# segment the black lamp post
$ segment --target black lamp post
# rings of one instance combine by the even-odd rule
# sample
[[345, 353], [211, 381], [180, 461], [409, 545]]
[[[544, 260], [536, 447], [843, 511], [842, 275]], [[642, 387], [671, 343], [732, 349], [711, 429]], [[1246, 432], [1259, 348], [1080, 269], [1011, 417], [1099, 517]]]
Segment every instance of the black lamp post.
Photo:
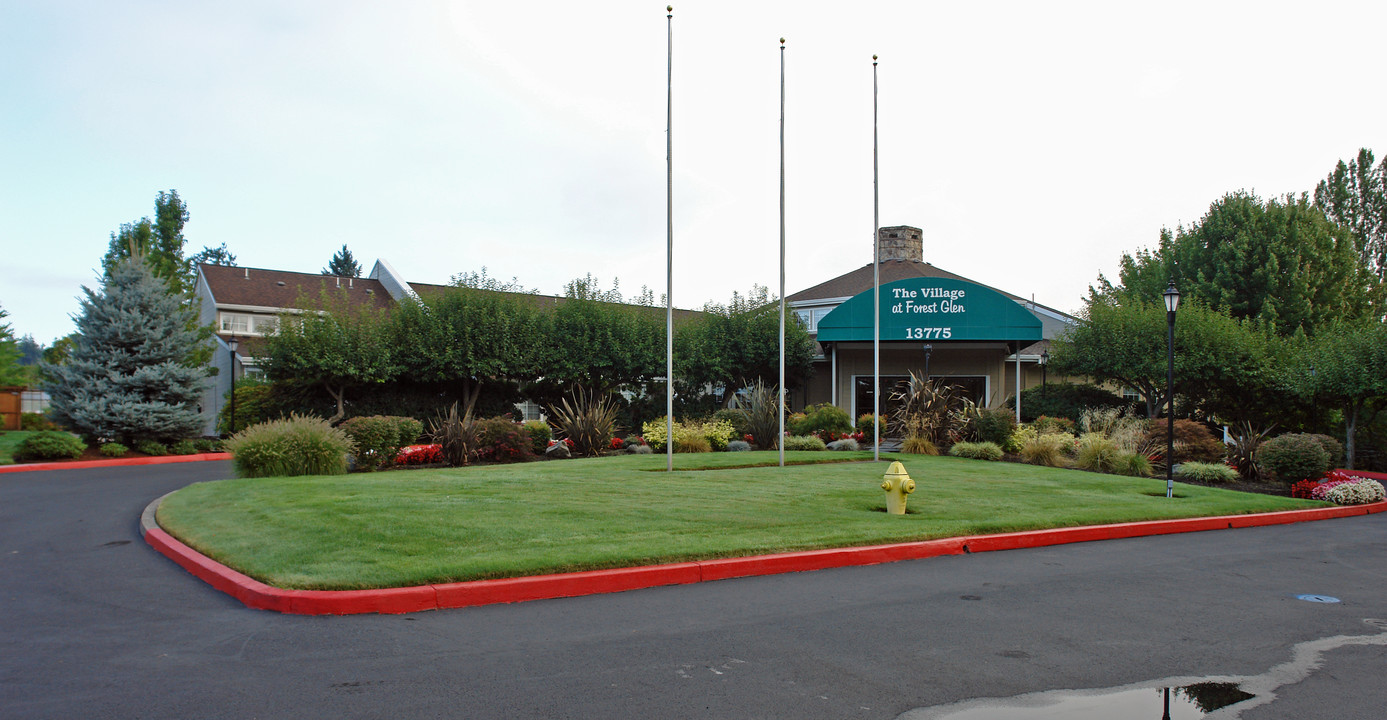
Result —
[[1042, 371], [1042, 398], [1044, 399], [1047, 394], [1047, 376], [1049, 353], [1047, 349], [1042, 352], [1040, 359], [1040, 363]]
[[235, 389], [234, 385], [235, 381], [236, 353], [238, 346], [238, 340], [233, 334], [227, 342], [229, 348], [231, 389], [230, 398], [230, 434], [235, 435]]
[[1175, 321], [1180, 299], [1180, 295], [1172, 279], [1163, 295], [1167, 311], [1168, 329], [1168, 364], [1167, 385], [1168, 405], [1167, 409], [1168, 429], [1168, 438], [1166, 459], [1167, 471], [1167, 498], [1173, 497], [1173, 406], [1173, 344]]
[[927, 383], [930, 378], [930, 361], [932, 350], [932, 344], [927, 343], [922, 346], [925, 353], [925, 377]]

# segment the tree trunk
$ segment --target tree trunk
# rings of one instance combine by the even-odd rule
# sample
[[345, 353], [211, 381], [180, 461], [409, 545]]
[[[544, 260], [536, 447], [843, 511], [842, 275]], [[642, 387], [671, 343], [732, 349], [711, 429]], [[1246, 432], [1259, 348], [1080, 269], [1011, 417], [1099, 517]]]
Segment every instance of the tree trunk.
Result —
[[344, 418], [345, 414], [344, 400], [345, 390], [345, 386], [338, 386], [328, 385], [327, 389], [329, 393], [336, 401], [336, 414], [328, 419], [329, 425], [335, 425]]
[[463, 393], [465, 403], [463, 417], [471, 417], [476, 403], [478, 399], [482, 382], [481, 380], [475, 380], [468, 378], [463, 380]]
[[1355, 468], [1355, 438], [1358, 410], [1358, 403], [1351, 403], [1344, 408], [1346, 425], [1345, 452], [1346, 469], [1351, 470]]

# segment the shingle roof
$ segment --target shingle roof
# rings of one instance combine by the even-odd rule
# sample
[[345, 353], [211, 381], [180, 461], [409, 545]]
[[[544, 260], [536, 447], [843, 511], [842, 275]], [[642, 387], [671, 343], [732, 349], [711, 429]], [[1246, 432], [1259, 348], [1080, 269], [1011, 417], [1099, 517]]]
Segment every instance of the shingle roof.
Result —
[[340, 278], [315, 274], [203, 264], [200, 269], [214, 298], [219, 305], [239, 305], [278, 308], [300, 308], [318, 301], [324, 290], [339, 292], [351, 302], [367, 303], [384, 309], [394, 303], [385, 287], [377, 280], [362, 278]]

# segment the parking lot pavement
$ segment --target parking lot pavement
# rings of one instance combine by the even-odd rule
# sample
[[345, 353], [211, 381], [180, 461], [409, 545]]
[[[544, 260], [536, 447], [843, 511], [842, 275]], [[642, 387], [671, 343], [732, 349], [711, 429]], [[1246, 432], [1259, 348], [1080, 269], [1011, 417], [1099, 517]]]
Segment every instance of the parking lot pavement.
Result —
[[[139, 541], [137, 519], [149, 500], [188, 483], [225, 477], [229, 462], [166, 466], [20, 473], [0, 478], [0, 717], [150, 718], [331, 716], [892, 718], [909, 711], [975, 698], [1001, 698], [1054, 689], [1108, 688], [1175, 677], [1257, 676], [1291, 660], [1295, 646], [1337, 636], [1369, 636], [1381, 631], [1364, 620], [1387, 619], [1387, 515], [1280, 526], [1092, 543], [649, 589], [618, 594], [391, 616], [306, 617], [251, 610], [195, 579]], [[1322, 653], [1322, 669], [1275, 690], [1275, 700], [1246, 712], [1247, 719], [1319, 715], [1331, 708], [1337, 718], [1377, 718], [1387, 694], [1377, 680], [1385, 646], [1358, 643]], [[1313, 603], [1295, 598], [1303, 594], [1334, 596], [1339, 603]]]

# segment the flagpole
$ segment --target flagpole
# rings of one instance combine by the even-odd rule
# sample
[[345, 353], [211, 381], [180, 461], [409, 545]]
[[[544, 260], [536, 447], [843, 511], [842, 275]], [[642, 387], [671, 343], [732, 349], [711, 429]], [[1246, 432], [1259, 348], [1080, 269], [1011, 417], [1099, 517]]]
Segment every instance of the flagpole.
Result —
[[879, 267], [880, 269], [879, 181], [877, 122], [877, 55], [873, 55], [873, 185], [874, 207], [873, 254], [873, 279], [874, 293], [873, 314], [874, 322], [873, 355], [874, 364], [873, 393], [874, 461], [880, 460], [880, 289]]
[[673, 275], [673, 230], [672, 207], [673, 202], [672, 139], [672, 4], [667, 9], [667, 94], [667, 294], [667, 354], [666, 358], [667, 412], [666, 416], [667, 434], [666, 443], [667, 471], [673, 472], [673, 407], [674, 389], [673, 346], [674, 348], [672, 287]]
[[784, 47], [785, 39], [781, 37], [780, 56], [780, 82], [780, 205], [779, 324], [779, 433], [777, 443], [779, 450], [779, 465], [784, 468], [785, 462], [784, 439], [784, 422], [786, 410], [785, 395], [786, 388], [785, 373], [785, 325], [786, 321], [785, 294], [785, 263], [786, 259], [785, 224], [785, 64]]

